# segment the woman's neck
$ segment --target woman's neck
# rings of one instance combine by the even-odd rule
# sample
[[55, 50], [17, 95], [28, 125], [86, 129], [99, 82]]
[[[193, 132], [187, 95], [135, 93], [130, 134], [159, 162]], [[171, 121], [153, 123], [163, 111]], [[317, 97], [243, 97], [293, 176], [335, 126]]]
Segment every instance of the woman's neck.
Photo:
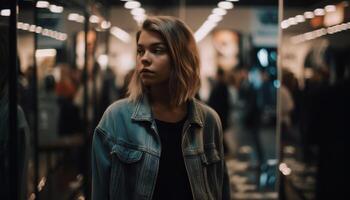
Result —
[[168, 87], [160, 86], [158, 87], [152, 87], [149, 92], [150, 98], [150, 103], [153, 115], [157, 119], [168, 122], [176, 122], [181, 120], [186, 116], [187, 112], [187, 108], [186, 103], [179, 105], [172, 103], [172, 101]]
[[149, 88], [149, 94], [151, 105], [160, 105], [162, 106], [171, 108], [173, 106], [172, 104], [172, 100], [170, 96], [169, 87], [168, 89], [167, 84], [163, 84], [165, 85], [151, 86], [153, 87]]

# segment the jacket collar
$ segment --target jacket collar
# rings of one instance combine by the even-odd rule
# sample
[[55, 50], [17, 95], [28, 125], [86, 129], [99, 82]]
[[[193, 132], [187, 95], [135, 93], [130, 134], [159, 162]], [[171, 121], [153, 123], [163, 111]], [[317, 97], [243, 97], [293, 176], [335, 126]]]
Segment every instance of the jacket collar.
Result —
[[[143, 95], [136, 101], [135, 108], [131, 117], [132, 120], [139, 121], [147, 121], [151, 123], [152, 123], [154, 119], [152, 113], [150, 104], [148, 99], [146, 95]], [[203, 126], [203, 113], [200, 108], [200, 104], [197, 100], [193, 99], [190, 99], [188, 103], [188, 107], [187, 112], [188, 110], [187, 117], [187, 121], [191, 124], [195, 124], [201, 127]]]
[[188, 103], [188, 120], [190, 124], [195, 124], [201, 127], [203, 127], [204, 116], [200, 104], [197, 99], [192, 98]]
[[153, 117], [152, 114], [151, 109], [148, 98], [147, 99], [146, 95], [142, 95], [136, 102], [136, 104], [132, 115], [131, 118], [132, 119], [136, 121], [147, 121], [151, 122], [153, 121]]

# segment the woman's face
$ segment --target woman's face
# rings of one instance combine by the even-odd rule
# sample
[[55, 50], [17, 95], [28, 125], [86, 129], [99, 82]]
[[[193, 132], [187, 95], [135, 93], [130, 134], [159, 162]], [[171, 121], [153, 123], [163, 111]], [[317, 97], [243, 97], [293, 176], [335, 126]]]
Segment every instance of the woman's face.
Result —
[[154, 86], [166, 84], [167, 86], [171, 70], [171, 59], [166, 45], [159, 33], [142, 30], [137, 44], [137, 71], [144, 86]]

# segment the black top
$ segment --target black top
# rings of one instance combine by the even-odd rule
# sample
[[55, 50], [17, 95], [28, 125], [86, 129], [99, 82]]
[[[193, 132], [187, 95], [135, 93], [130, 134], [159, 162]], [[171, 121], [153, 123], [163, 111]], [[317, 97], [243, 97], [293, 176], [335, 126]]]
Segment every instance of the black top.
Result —
[[184, 124], [186, 118], [175, 123], [164, 122], [156, 119], [157, 130], [160, 137], [161, 143], [161, 153], [159, 169], [155, 188], [153, 196], [153, 200], [192, 200], [192, 194], [189, 181], [186, 170], [182, 153], [181, 143], [182, 137], [182, 131]]

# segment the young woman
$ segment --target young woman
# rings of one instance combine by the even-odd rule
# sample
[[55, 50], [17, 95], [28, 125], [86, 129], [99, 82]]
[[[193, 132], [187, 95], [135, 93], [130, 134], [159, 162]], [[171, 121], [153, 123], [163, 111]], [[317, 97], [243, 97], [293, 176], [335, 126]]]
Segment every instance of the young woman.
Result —
[[169, 200], [174, 199], [179, 200], [196, 199], [200, 200], [213, 199], [229, 199], [229, 191], [227, 174], [223, 155], [222, 134], [222, 128], [218, 115], [211, 109], [198, 101], [194, 97], [200, 85], [198, 53], [193, 35], [187, 26], [177, 18], [161, 16], [163, 17], [151, 17], [145, 20], [141, 29], [137, 34], [137, 65], [129, 84], [128, 93], [128, 98], [113, 103], [105, 112], [99, 124], [95, 130], [92, 149], [92, 199], [98, 200], [111, 199], [125, 200], [156, 199]]

